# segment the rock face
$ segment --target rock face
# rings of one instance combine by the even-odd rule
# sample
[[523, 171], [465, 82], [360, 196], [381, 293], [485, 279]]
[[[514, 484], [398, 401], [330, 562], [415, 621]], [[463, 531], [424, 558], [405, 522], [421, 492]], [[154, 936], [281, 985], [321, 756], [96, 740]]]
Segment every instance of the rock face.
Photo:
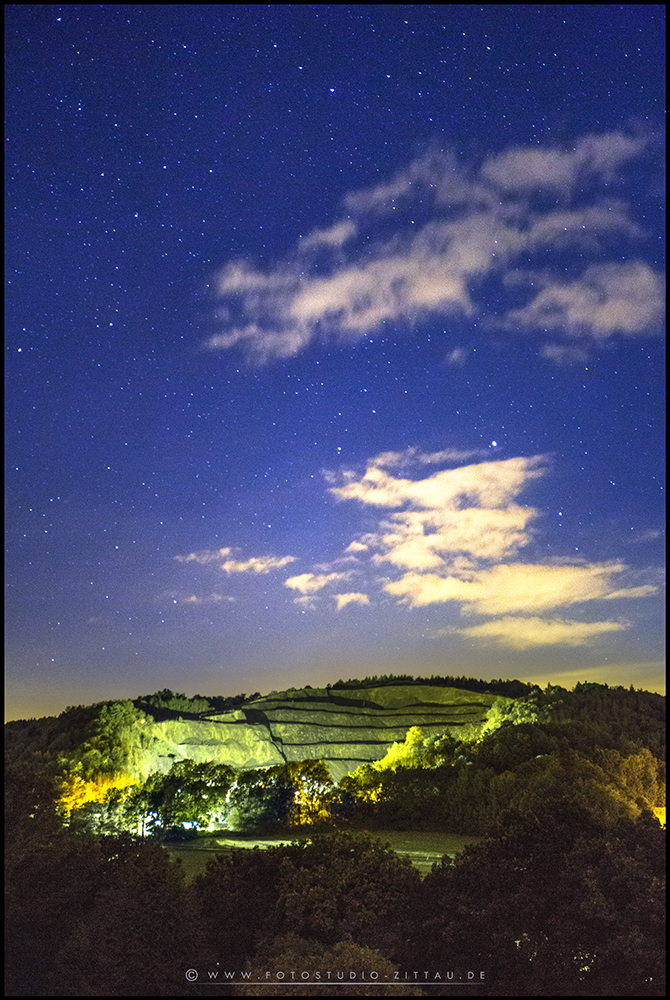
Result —
[[394, 742], [403, 742], [411, 726], [420, 726], [426, 736], [439, 735], [448, 727], [455, 736], [466, 727], [480, 727], [496, 696], [453, 688], [414, 684], [400, 684], [356, 689], [295, 689], [258, 698], [238, 710], [209, 715], [197, 720], [147, 722], [141, 729], [140, 746], [133, 755], [142, 778], [152, 771], [168, 772], [175, 761], [189, 759], [199, 762], [213, 761], [241, 770], [264, 767], [311, 758], [324, 759], [336, 781], [363, 763], [381, 759]]

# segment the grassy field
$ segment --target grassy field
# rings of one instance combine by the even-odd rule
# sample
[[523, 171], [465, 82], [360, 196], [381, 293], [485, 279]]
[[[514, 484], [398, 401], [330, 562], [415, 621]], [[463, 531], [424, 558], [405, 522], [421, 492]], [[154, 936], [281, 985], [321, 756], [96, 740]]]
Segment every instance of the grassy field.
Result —
[[[171, 844], [165, 846], [174, 859], [179, 859], [189, 881], [205, 871], [208, 863], [215, 855], [242, 849], [267, 848], [290, 843], [294, 840], [308, 839], [309, 835], [305, 833], [297, 833], [293, 837], [267, 836], [233, 834], [225, 831], [216, 834], [208, 835], [186, 844]], [[480, 842], [482, 838], [437, 832], [420, 832], [376, 831], [371, 835], [387, 844], [399, 855], [407, 856], [423, 876], [447, 853], [451, 858], [462, 852], [467, 845]]]

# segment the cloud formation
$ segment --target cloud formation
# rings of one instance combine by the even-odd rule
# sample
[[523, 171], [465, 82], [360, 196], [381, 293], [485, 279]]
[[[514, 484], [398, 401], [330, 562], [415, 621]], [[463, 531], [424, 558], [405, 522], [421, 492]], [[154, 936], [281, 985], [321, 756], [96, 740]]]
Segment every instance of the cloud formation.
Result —
[[234, 597], [212, 592], [211, 594], [203, 596], [191, 595], [180, 599], [180, 603], [190, 606], [199, 606], [205, 604], [212, 604], [224, 602], [227, 603], [236, 601]]
[[[634, 255], [645, 234], [644, 227], [633, 217], [634, 199], [610, 194], [632, 164], [649, 154], [645, 137], [614, 132], [583, 136], [567, 148], [515, 148], [487, 158], [476, 169], [437, 149], [419, 157], [389, 180], [344, 197], [344, 216], [325, 229], [313, 229], [286, 257], [264, 271], [245, 260], [230, 262], [217, 276], [220, 331], [207, 341], [210, 349], [242, 348], [256, 362], [295, 355], [315, 339], [359, 340], [388, 321], [412, 324], [430, 316], [471, 318], [498, 329], [580, 339], [587, 346], [613, 336], [657, 333], [663, 318], [662, 277]], [[501, 312], [499, 292], [489, 303], [486, 283], [518, 284], [521, 273], [525, 302]], [[464, 349], [455, 347], [447, 357], [448, 364], [464, 363]], [[547, 266], [547, 254], [562, 253], [561, 265]], [[565, 260], [571, 264], [571, 277], [565, 278]], [[544, 356], [560, 361], [555, 349]]]
[[635, 598], [648, 596], [657, 590], [653, 585], [617, 589], [612, 586], [611, 577], [626, 570], [623, 564], [604, 563], [560, 565], [510, 563], [497, 565], [489, 569], [474, 570], [459, 575], [439, 576], [435, 574], [406, 573], [400, 580], [386, 584], [384, 589], [412, 607], [454, 601], [461, 603], [463, 613], [496, 615], [512, 612], [527, 612], [542, 611], [597, 599]]
[[545, 287], [523, 308], [510, 310], [507, 315], [507, 323], [525, 328], [560, 331], [570, 336], [590, 336], [596, 339], [604, 339], [615, 333], [630, 335], [647, 333], [662, 323], [664, 303], [663, 282], [645, 263], [632, 262], [627, 264], [607, 264], [590, 266], [578, 280], [570, 282], [547, 281]]
[[[423, 479], [396, 478], [384, 469], [383, 465], [401, 464], [396, 453], [386, 453], [370, 461], [364, 474], [360, 476], [348, 471], [342, 472], [343, 486], [330, 486], [330, 492], [339, 500], [356, 500], [367, 505], [403, 509], [382, 520], [378, 532], [369, 533], [354, 541], [347, 549], [347, 553], [367, 551], [375, 563], [385, 563], [420, 572], [457, 565], [467, 568], [475, 566], [471, 559], [497, 560], [513, 555], [530, 540], [530, 524], [538, 514], [533, 508], [519, 506], [514, 499], [533, 480], [543, 475], [547, 464], [545, 457], [514, 458], [497, 462], [484, 462], [436, 472]], [[424, 464], [453, 456], [449, 451], [426, 456], [411, 449], [403, 455], [405, 461]]]
[[305, 573], [300, 575], [288, 578], [285, 582], [284, 586], [297, 590], [304, 595], [314, 595], [324, 588], [333, 583], [348, 579], [352, 574], [349, 572], [333, 572], [324, 574]]
[[[659, 590], [647, 571], [634, 575], [622, 561], [593, 562], [571, 557], [523, 558], [522, 551], [534, 541], [540, 511], [521, 502], [522, 496], [551, 471], [549, 456], [539, 455], [494, 459], [490, 450], [460, 451], [451, 448], [428, 453], [412, 446], [402, 451], [386, 451], [368, 460], [364, 469], [324, 473], [329, 493], [339, 502], [356, 502], [378, 521], [376, 527], [354, 538], [332, 563], [314, 563], [311, 570], [284, 579], [283, 586], [297, 593], [292, 602], [305, 610], [326, 606], [340, 611], [352, 604], [371, 606], [370, 595], [374, 590], [388, 607], [389, 599], [410, 609], [449, 605], [463, 616], [485, 617], [490, 620], [443, 630], [472, 639], [520, 650], [551, 645], [580, 646], [629, 626], [617, 620], [580, 621], [558, 616], [563, 609], [589, 602], [647, 598]], [[258, 556], [241, 560], [230, 547], [175, 556], [180, 563], [212, 567], [224, 573], [265, 574], [296, 561], [296, 556]], [[196, 605], [234, 599], [214, 592], [208, 597], [187, 596], [183, 603]], [[353, 576], [361, 589], [350, 589]]]
[[282, 567], [296, 560], [295, 556], [286, 556], [282, 557], [266, 556], [255, 557], [245, 560], [230, 559], [234, 551], [232, 548], [227, 547], [216, 550], [206, 550], [184, 555], [177, 555], [173, 558], [182, 563], [194, 562], [203, 565], [214, 564], [219, 569], [227, 573], [267, 573], [274, 569]]
[[[604, 633], [622, 630], [626, 625], [610, 621], [588, 623], [539, 617], [543, 613], [591, 601], [642, 598], [657, 592], [655, 584], [620, 585], [629, 568], [622, 562], [596, 562], [567, 558], [539, 561], [521, 561], [519, 552], [530, 543], [537, 509], [519, 504], [520, 494], [550, 469], [548, 458], [540, 455], [469, 464], [425, 474], [426, 465], [457, 461], [456, 453], [448, 451], [425, 454], [414, 448], [401, 452], [387, 452], [370, 459], [364, 472], [341, 471], [338, 486], [334, 474], [327, 474], [330, 492], [340, 501], [354, 500], [370, 508], [395, 509], [381, 517], [378, 530], [357, 537], [345, 550], [345, 556], [357, 562], [360, 573], [364, 563], [400, 572], [395, 578], [378, 580], [385, 592], [410, 608], [455, 603], [462, 615], [490, 616], [495, 620], [451, 631], [518, 649], [551, 644], [582, 645]], [[389, 469], [403, 469], [403, 475], [393, 474]]]
[[359, 592], [349, 592], [347, 593], [333, 595], [337, 605], [337, 610], [340, 610], [348, 604], [356, 603], [369, 606], [370, 602], [367, 594]]
[[473, 638], [496, 642], [498, 645], [520, 650], [555, 644], [574, 646], [585, 645], [594, 638], [605, 633], [622, 631], [628, 626], [624, 623], [613, 621], [582, 622], [560, 619], [545, 619], [533, 616], [527, 617], [503, 617], [471, 627], [453, 630], [460, 634]]

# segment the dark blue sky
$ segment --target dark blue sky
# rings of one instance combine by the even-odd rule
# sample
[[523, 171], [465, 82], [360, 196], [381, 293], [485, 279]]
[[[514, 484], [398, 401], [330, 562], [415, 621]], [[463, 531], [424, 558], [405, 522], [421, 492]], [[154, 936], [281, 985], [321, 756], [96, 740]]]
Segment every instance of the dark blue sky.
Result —
[[233, 694], [389, 672], [520, 678], [565, 683], [588, 679], [659, 689], [663, 643], [663, 141], [664, 7], [660, 5], [7, 5], [7, 334], [7, 706], [9, 718], [45, 714], [80, 703], [170, 688], [190, 694]]

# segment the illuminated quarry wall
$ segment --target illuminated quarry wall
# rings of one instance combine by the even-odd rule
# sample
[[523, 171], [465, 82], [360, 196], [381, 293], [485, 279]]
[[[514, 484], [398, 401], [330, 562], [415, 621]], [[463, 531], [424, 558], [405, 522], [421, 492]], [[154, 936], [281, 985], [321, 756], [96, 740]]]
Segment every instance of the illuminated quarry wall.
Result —
[[448, 727], [455, 737], [482, 725], [495, 696], [453, 688], [424, 685], [389, 685], [373, 688], [347, 689], [311, 688], [274, 693], [257, 699], [240, 709], [192, 720], [149, 721], [138, 730], [141, 746], [133, 748], [139, 778], [153, 771], [167, 772], [175, 761], [188, 759], [226, 764], [239, 770], [263, 767], [311, 758], [324, 759], [335, 781], [362, 763], [380, 760], [394, 742], [403, 742], [411, 726], [420, 726], [426, 737], [440, 734]]

